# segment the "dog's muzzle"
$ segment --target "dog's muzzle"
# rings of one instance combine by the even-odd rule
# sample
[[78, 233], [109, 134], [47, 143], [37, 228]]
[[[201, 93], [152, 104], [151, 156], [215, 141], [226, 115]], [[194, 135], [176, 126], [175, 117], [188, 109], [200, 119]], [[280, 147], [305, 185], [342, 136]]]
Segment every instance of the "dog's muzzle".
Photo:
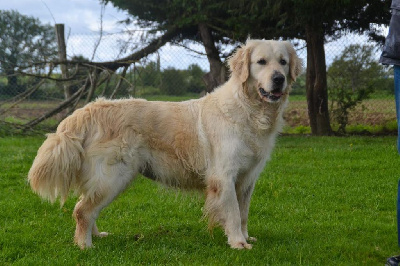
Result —
[[282, 74], [276, 71], [272, 76], [271, 78], [272, 82], [272, 90], [269, 92], [264, 89], [265, 88], [260, 87], [258, 92], [259, 92], [260, 97], [264, 100], [271, 102], [276, 102], [285, 94], [281, 91], [283, 91], [283, 87], [285, 82], [285, 76]]
[[270, 102], [275, 102], [279, 100], [284, 94], [281, 90], [282, 89], [276, 90], [274, 90], [270, 92], [265, 91], [265, 89], [261, 88], [259, 88], [259, 93], [262, 99], [272, 101]]

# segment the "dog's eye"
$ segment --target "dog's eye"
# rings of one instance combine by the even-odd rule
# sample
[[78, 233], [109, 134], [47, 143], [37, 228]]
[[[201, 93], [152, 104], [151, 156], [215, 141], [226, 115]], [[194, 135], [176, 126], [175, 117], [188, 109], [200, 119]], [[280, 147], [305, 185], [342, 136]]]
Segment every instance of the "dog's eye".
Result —
[[264, 59], [261, 59], [256, 62], [261, 65], [266, 65], [267, 63], [268, 62]]
[[287, 63], [287, 61], [283, 59], [281, 59], [280, 62], [281, 65], [286, 65]]

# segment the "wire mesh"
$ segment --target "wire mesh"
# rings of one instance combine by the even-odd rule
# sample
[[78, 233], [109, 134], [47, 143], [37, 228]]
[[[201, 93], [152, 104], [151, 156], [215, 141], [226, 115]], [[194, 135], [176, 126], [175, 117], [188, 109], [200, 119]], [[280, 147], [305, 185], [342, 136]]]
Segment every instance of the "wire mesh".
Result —
[[[188, 42], [185, 46], [169, 43], [156, 52], [130, 65], [118, 90], [113, 91], [122, 77], [115, 75], [106, 83], [95, 89], [93, 98], [112, 95], [116, 98], [137, 97], [152, 100], [170, 100], [177, 101], [202, 97], [206, 88], [202, 76], [209, 71], [209, 64], [202, 45]], [[61, 77], [60, 66], [34, 63], [22, 69], [15, 67], [11, 72], [6, 70], [3, 63], [0, 67], [0, 119], [7, 122], [23, 123], [42, 115], [65, 99], [65, 92], [64, 88], [67, 84], [73, 94], [84, 84], [87, 77], [86, 72], [72, 64], [67, 66], [71, 77], [67, 82], [56, 81]], [[145, 35], [134, 35], [126, 33], [116, 34], [87, 34], [71, 35], [67, 37], [67, 59], [76, 62], [101, 62], [112, 61], [130, 54], [146, 45], [148, 41]], [[396, 117], [393, 90], [393, 76], [390, 69], [384, 69], [379, 76], [370, 76], [370, 84], [374, 84], [373, 90], [368, 97], [349, 110], [347, 128], [360, 127], [370, 131], [395, 128]], [[291, 102], [285, 114], [287, 132], [301, 133], [306, 132], [309, 125], [305, 87], [305, 73], [299, 79], [292, 92]], [[351, 45], [364, 45], [369, 44], [367, 37], [356, 35], [347, 35], [337, 40], [326, 43], [325, 49], [327, 68], [328, 73], [332, 63], [339, 59], [344, 50]], [[295, 40], [297, 52], [306, 67], [307, 52], [305, 42]], [[51, 117], [50, 123], [57, 124], [69, 111], [65, 110]], [[331, 122], [334, 129], [338, 127], [333, 110], [334, 106], [330, 104], [331, 112]], [[373, 61], [377, 62], [380, 54], [378, 45], [374, 45]], [[35, 75], [43, 75], [49, 72], [49, 67], [53, 67], [48, 77], [53, 77], [44, 82]], [[77, 103], [77, 107], [83, 105], [84, 101]], [[120, 69], [115, 72], [121, 75], [122, 70]], [[226, 47], [225, 50], [234, 49], [234, 47]], [[328, 88], [331, 82], [328, 76]]]

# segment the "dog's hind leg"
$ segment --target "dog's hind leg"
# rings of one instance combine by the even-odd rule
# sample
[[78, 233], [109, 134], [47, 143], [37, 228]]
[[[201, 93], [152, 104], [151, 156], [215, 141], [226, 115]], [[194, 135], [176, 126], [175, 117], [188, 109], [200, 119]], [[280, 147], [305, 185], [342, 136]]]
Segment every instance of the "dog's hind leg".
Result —
[[82, 249], [89, 247], [92, 247], [92, 230], [95, 225], [95, 221], [99, 212], [98, 210], [96, 216], [96, 209], [98, 209], [97, 204], [103, 200], [100, 196], [93, 200], [86, 197], [82, 197], [76, 205], [74, 209], [73, 216], [76, 222], [76, 227], [74, 240], [77, 245]]
[[99, 232], [98, 228], [96, 224], [96, 222], [95, 222], [92, 229], [92, 235], [94, 236], [101, 237], [105, 237], [109, 235], [109, 233], [107, 232]]
[[107, 169], [110, 171], [104, 171], [110, 175], [108, 175], [101, 178], [108, 181], [101, 184], [96, 183], [91, 185], [96, 186], [92, 197], [83, 194], [80, 200], [76, 205], [73, 213], [76, 223], [76, 228], [74, 241], [81, 249], [92, 247], [92, 235], [103, 237], [109, 234], [106, 232], [99, 232], [95, 222], [98, 217], [101, 210], [112, 202], [127, 186], [136, 174], [136, 172], [122, 164], [111, 166], [114, 169]]

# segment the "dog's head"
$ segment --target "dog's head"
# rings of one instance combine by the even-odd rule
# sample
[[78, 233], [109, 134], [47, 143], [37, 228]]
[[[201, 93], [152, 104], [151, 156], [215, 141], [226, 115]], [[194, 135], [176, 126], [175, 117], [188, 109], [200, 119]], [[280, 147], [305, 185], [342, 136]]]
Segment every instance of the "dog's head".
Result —
[[302, 70], [302, 64], [290, 42], [285, 41], [261, 40], [248, 40], [245, 45], [237, 49], [233, 56], [229, 58], [228, 63], [233, 76], [234, 76], [247, 86], [242, 86], [248, 91], [244, 92], [250, 97], [260, 97], [263, 101], [272, 103], [280, 100], [282, 96], [288, 93], [290, 88], [290, 84], [294, 82]]

